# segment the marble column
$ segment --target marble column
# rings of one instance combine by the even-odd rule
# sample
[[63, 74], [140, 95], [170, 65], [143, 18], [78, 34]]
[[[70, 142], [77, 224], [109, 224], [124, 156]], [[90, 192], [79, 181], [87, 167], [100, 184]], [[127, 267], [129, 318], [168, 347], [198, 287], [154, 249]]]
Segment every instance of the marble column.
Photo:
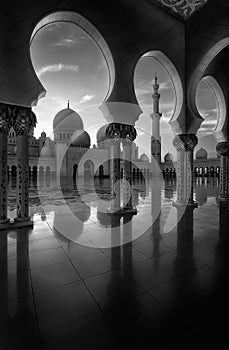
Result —
[[112, 212], [116, 212], [120, 210], [121, 201], [120, 194], [120, 179], [121, 175], [120, 166], [120, 145], [121, 139], [118, 137], [116, 137], [110, 140], [110, 168], [111, 188], [111, 193], [113, 197], [113, 199], [111, 205], [111, 210]]
[[124, 165], [123, 190], [123, 209], [132, 209], [132, 162], [131, 164], [132, 158], [132, 141], [129, 139], [124, 139], [123, 141], [122, 139], [123, 149], [123, 161]]
[[220, 182], [219, 195], [218, 200], [221, 201], [229, 201], [229, 143], [228, 141], [226, 142], [219, 142], [216, 148], [217, 152], [220, 157]]
[[5, 223], [9, 221], [7, 217], [7, 186], [8, 182], [7, 163], [7, 138], [8, 132], [10, 128], [9, 115], [8, 110], [6, 106], [1, 104], [0, 107], [0, 225]]
[[36, 122], [36, 118], [33, 112], [28, 108], [18, 107], [15, 112], [15, 118], [14, 127], [17, 137], [17, 193], [17, 203], [16, 207], [17, 211], [17, 217], [14, 221], [22, 222], [30, 220], [29, 213], [29, 132], [34, 126]]
[[133, 192], [132, 183], [132, 144], [135, 139], [137, 135], [136, 129], [132, 125], [124, 124], [122, 126], [122, 134], [123, 156], [124, 173], [123, 180], [123, 206], [122, 211], [123, 209], [125, 213], [137, 214], [137, 209], [133, 208], [132, 199]]
[[175, 137], [173, 141], [173, 145], [174, 145], [177, 151], [177, 167], [176, 171], [177, 181], [177, 199], [174, 205], [182, 205], [197, 206], [197, 204], [193, 199], [193, 153], [194, 149], [198, 142], [196, 135], [192, 134], [180, 134]]

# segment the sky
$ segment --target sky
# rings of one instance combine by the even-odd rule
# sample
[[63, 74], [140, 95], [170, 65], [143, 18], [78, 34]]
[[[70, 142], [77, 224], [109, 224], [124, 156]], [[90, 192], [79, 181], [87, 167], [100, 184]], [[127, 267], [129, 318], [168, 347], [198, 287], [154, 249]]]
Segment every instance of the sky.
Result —
[[[52, 122], [56, 113], [67, 106], [68, 99], [70, 102], [70, 108], [78, 112], [81, 116], [84, 124], [84, 129], [91, 135], [91, 144], [96, 143], [96, 132], [106, 122], [98, 108], [103, 102], [109, 88], [108, 70], [105, 60], [98, 46], [86, 32], [72, 23], [57, 22], [41, 29], [35, 36], [31, 44], [31, 58], [36, 73], [47, 92], [45, 97], [41, 99], [33, 109], [38, 119], [38, 123], [34, 133], [36, 137], [40, 136], [41, 132], [45, 131], [47, 135], [52, 137]], [[151, 119], [149, 115], [152, 111], [152, 92], [155, 73], [157, 74], [160, 87], [159, 91], [161, 95], [160, 102], [160, 109], [162, 116], [160, 123], [161, 127], [162, 157], [169, 151], [176, 159], [176, 152], [172, 144], [174, 135], [169, 124], [174, 108], [174, 91], [168, 73], [158, 61], [151, 57], [144, 57], [139, 60], [134, 73], [134, 83], [136, 96], [143, 113], [135, 125], [138, 135], [135, 141], [139, 148], [139, 153], [150, 154]], [[216, 142], [212, 133], [216, 125], [216, 104], [214, 98], [205, 82], [201, 82], [198, 88], [197, 99], [198, 109], [204, 120], [198, 133], [199, 142], [196, 151], [201, 147], [207, 148], [210, 156], [216, 156], [215, 148]]]

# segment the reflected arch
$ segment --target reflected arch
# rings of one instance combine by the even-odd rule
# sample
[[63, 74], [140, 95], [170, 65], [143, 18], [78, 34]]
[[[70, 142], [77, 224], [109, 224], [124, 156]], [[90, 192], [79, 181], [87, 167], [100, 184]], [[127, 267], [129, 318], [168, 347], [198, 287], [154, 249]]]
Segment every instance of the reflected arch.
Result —
[[83, 166], [84, 170], [84, 177], [90, 177], [94, 176], [94, 164], [91, 160], [87, 160], [87, 162], [86, 160]]
[[72, 177], [73, 175], [73, 180], [76, 180], [78, 168], [78, 164], [74, 164], [73, 166], [73, 170]]
[[104, 166], [101, 164], [99, 167], [99, 177], [103, 177], [104, 175]]

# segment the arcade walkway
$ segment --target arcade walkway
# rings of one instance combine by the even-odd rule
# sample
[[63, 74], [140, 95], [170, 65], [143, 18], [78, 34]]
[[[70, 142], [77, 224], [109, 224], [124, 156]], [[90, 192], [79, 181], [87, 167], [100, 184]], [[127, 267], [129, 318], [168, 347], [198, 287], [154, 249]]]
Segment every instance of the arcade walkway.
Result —
[[[53, 232], [46, 220], [37, 214], [34, 215], [34, 230], [22, 228], [14, 232], [1, 232], [0, 239], [0, 330], [0, 350], [31, 349], [81, 349], [131, 349], [136, 346], [140, 349], [191, 349], [195, 347], [206, 349], [211, 345], [220, 348], [227, 342], [227, 325], [229, 312], [228, 297], [229, 238], [227, 230], [229, 224], [228, 209], [217, 205], [216, 200], [217, 189], [213, 186], [197, 185], [195, 191], [201, 205], [197, 208], [188, 210], [172, 231], [162, 229], [165, 215], [171, 207], [176, 185], [167, 183], [164, 194], [167, 198], [162, 207], [161, 213], [153, 226], [137, 239], [121, 247], [103, 249], [66, 242]], [[89, 219], [85, 224], [93, 233], [94, 221]]]

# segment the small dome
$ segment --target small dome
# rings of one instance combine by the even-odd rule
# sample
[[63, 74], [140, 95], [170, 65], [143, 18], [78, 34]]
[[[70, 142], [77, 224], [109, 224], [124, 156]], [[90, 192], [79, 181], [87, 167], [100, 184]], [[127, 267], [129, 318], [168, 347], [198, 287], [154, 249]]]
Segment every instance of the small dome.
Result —
[[69, 108], [67, 108], [62, 110], [57, 113], [53, 120], [53, 130], [55, 131], [62, 130], [66, 130], [74, 132], [74, 131], [79, 129], [83, 130], [84, 126], [83, 127], [83, 122], [79, 114], [77, 113], [73, 110]]
[[171, 153], [167, 153], [164, 158], [164, 162], [173, 162], [173, 157]]
[[46, 133], [43, 131], [41, 134], [41, 138], [46, 138]]
[[140, 161], [149, 162], [149, 158], [144, 152], [140, 157]]
[[204, 148], [200, 148], [196, 153], [196, 159], [206, 159], [208, 155], [206, 150]]
[[51, 148], [49, 146], [45, 145], [41, 150], [41, 156], [47, 157], [51, 157], [53, 156]]
[[71, 141], [72, 139], [71, 144], [77, 146], [83, 146], [87, 148], [90, 148], [90, 137], [88, 133], [86, 131], [82, 130], [76, 130], [72, 136]]
[[97, 132], [96, 139], [97, 137], [97, 142], [101, 142], [105, 140], [106, 138], [106, 131], [107, 125], [105, 125], [101, 127]]

